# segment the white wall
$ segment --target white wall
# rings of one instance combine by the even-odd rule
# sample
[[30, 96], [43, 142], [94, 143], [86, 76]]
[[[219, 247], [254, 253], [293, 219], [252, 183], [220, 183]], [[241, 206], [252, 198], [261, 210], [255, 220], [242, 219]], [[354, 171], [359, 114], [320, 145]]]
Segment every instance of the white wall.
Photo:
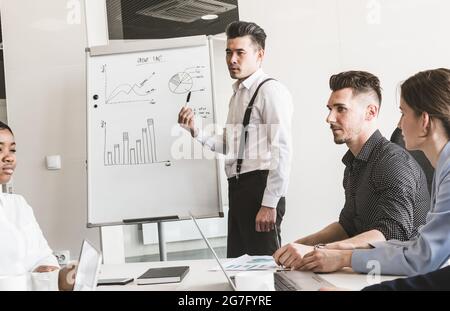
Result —
[[[68, 1], [54, 0], [37, 1], [33, 0], [3, 0], [1, 6], [5, 67], [8, 120], [14, 132], [18, 147], [18, 166], [14, 176], [14, 192], [24, 195], [34, 210], [37, 219], [51, 247], [55, 250], [70, 249], [72, 258], [77, 258], [83, 237], [87, 238], [99, 247], [99, 229], [86, 229], [86, 175], [85, 162], [86, 156], [85, 79], [84, 50], [86, 46], [86, 39], [83, 14], [82, 1], [72, 0]], [[44, 164], [45, 155], [58, 154], [62, 156], [62, 169], [58, 171], [47, 171]]]
[[253, 21], [261, 25], [268, 34], [265, 68], [267, 72], [287, 85], [294, 98], [295, 110], [293, 118], [294, 155], [289, 192], [287, 199], [287, 209], [282, 234], [285, 243], [319, 229], [337, 218], [345, 200], [342, 185], [343, 166], [341, 159], [346, 150], [345, 146], [336, 146], [325, 120], [327, 112], [326, 103], [329, 95], [328, 80], [331, 74], [350, 69], [371, 71], [380, 77], [384, 91], [384, 101], [381, 109], [380, 127], [383, 134], [389, 138], [399, 118], [396, 88], [400, 82], [419, 70], [436, 67], [450, 67], [450, 44], [448, 38], [450, 2], [442, 0], [285, 0], [276, 2], [265, 0], [240, 0], [239, 7], [241, 20]]

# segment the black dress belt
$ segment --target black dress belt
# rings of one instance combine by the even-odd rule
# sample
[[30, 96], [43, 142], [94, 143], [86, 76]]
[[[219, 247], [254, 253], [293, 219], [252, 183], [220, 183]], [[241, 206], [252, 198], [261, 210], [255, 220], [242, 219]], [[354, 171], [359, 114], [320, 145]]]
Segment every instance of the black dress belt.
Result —
[[265, 175], [267, 176], [269, 172], [269, 170], [256, 170], [252, 171], [240, 174], [238, 179], [236, 176], [229, 178], [228, 177], [228, 182], [232, 184], [236, 183], [239, 181], [243, 181], [253, 176], [261, 176]]

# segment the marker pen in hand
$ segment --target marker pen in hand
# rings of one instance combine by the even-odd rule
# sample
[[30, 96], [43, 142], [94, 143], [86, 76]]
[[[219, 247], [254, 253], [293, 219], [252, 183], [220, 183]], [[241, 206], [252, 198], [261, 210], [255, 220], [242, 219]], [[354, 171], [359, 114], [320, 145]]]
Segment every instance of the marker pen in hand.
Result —
[[187, 96], [186, 102], [184, 107], [187, 108], [190, 100], [191, 95], [191, 91], [190, 91]]
[[[277, 226], [276, 223], [274, 228], [275, 232], [276, 238], [277, 249], [280, 249], [281, 247], [281, 245], [278, 234]], [[286, 268], [282, 263], [281, 265], [280, 263], [279, 268], [277, 268], [277, 271], [289, 271], [293, 269], [289, 268]]]
[[[187, 109], [188, 107], [188, 106], [190, 99], [191, 95], [191, 91], [190, 90], [187, 96], [186, 103], [185, 101], [184, 109]], [[191, 128], [190, 130], [191, 136], [194, 137], [195, 137], [195, 130], [194, 132]]]

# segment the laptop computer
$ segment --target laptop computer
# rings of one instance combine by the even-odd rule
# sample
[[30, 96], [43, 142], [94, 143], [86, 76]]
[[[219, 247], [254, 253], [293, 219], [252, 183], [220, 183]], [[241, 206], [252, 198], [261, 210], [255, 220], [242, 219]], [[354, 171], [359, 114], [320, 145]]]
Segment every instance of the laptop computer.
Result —
[[74, 291], [91, 291], [96, 289], [98, 278], [102, 260], [101, 252], [96, 249], [91, 243], [86, 240], [84, 240], [82, 244], [75, 281], [74, 286]]
[[[324, 287], [332, 287], [333, 285], [318, 275], [313, 272], [305, 271], [274, 271], [274, 287], [276, 291], [301, 291], [299, 290], [314, 291]], [[199, 225], [195, 216], [191, 214], [190, 215], [193, 221], [203, 239], [212, 253], [215, 259], [230, 285], [233, 290], [237, 290], [233, 277], [228, 274], [228, 273], [221, 263], [215, 251], [204, 234]]]

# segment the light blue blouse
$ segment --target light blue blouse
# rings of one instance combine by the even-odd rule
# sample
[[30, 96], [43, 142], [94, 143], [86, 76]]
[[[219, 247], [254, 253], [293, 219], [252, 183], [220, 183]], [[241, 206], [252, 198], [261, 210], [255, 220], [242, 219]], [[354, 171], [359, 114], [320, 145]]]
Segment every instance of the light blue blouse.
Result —
[[403, 242], [394, 240], [372, 243], [373, 249], [367, 250], [360, 249], [353, 252], [351, 262], [354, 271], [359, 272], [368, 273], [376, 266], [380, 267], [380, 273], [386, 275], [406, 275], [410, 276], [427, 273], [436, 270], [446, 263], [450, 256], [450, 141], [445, 146], [441, 153], [436, 167], [431, 194], [431, 207], [426, 220], [426, 224], [420, 228], [417, 236], [412, 240]]

